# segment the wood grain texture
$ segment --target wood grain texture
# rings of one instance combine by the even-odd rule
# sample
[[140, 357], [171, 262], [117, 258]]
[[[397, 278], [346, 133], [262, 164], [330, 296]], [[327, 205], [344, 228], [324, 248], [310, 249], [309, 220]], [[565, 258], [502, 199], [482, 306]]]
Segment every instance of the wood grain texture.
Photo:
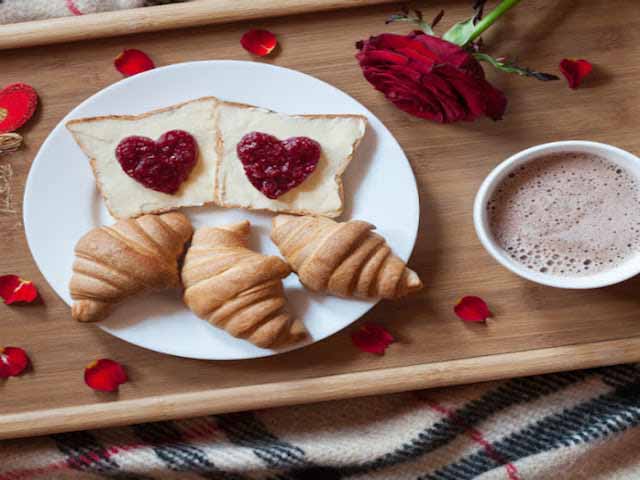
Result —
[[315, 378], [184, 393], [176, 393], [88, 405], [40, 410], [0, 416], [0, 439], [67, 431], [131, 424], [140, 421], [140, 412], [144, 412], [146, 421], [157, 421], [279, 406], [326, 401], [339, 398], [394, 393], [407, 390], [448, 385], [462, 383], [496, 380], [508, 376], [521, 376], [560, 371], [565, 368], [556, 359], [571, 357], [573, 368], [588, 368], [600, 365], [613, 349], [621, 361], [632, 361], [638, 358], [637, 339], [619, 340], [495, 355], [409, 366], [341, 374]]
[[[0, 213], [0, 273], [18, 273], [35, 281], [43, 294], [43, 305], [0, 308], [0, 345], [20, 345], [29, 351], [35, 365], [32, 373], [0, 383], [0, 436], [6, 437], [300, 402], [322, 400], [640, 360], [640, 277], [599, 291], [568, 291], [539, 286], [523, 280], [503, 269], [484, 251], [475, 235], [471, 217], [474, 194], [485, 176], [499, 161], [528, 146], [553, 140], [584, 139], [608, 142], [640, 155], [640, 138], [636, 132], [640, 115], [640, 16], [634, 3], [623, 0], [565, 1], [529, 0], [514, 10], [484, 39], [495, 54], [516, 53], [520, 62], [544, 71], [557, 72], [558, 61], [565, 56], [589, 58], [597, 68], [583, 89], [569, 91], [564, 81], [548, 83], [487, 71], [489, 77], [511, 100], [504, 121], [442, 126], [412, 118], [395, 109], [365, 82], [354, 59], [354, 41], [384, 31], [407, 32], [407, 25], [384, 26], [384, 19], [396, 9], [390, 5], [219, 26], [211, 26], [39, 48], [2, 52], [2, 83], [29, 82], [41, 93], [42, 107], [25, 131], [26, 148], [0, 161], [14, 170], [12, 201], [15, 213]], [[399, 339], [382, 358], [363, 353], [352, 347], [347, 330], [307, 348], [276, 357], [246, 361], [211, 362], [173, 358], [128, 345], [90, 325], [75, 324], [70, 318], [69, 310], [47, 285], [30, 257], [21, 222], [21, 199], [30, 162], [48, 133], [66, 113], [84, 99], [120, 78], [111, 61], [124, 48], [142, 48], [160, 65], [203, 59], [250, 59], [237, 42], [245, 29], [258, 26], [277, 32], [282, 48], [277, 56], [263, 61], [297, 69], [331, 83], [360, 100], [388, 126], [408, 154], [418, 181], [422, 212], [419, 236], [410, 265], [428, 285], [422, 293], [398, 302], [381, 302], [365, 319], [385, 324]], [[128, 366], [131, 379], [116, 396], [94, 393], [82, 383], [82, 370], [88, 360], [110, 356]], [[452, 307], [461, 295], [475, 294], [487, 299], [496, 317], [486, 325], [467, 325], [453, 316]], [[450, 0], [443, 29], [469, 12], [468, 0]], [[433, 15], [440, 8], [430, 3], [424, 14]], [[60, 221], [74, 221], [61, 214]]]
[[169, 4], [131, 10], [116, 11], [20, 23], [0, 26], [0, 50], [91, 39], [193, 26], [226, 23], [235, 21], [331, 10], [384, 3], [388, 3], [394, 0], [201, 0], [185, 3]]

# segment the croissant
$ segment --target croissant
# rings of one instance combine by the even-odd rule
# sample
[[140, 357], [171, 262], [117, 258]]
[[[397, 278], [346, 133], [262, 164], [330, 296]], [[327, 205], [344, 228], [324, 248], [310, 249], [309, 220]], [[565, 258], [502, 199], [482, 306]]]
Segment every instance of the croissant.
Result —
[[376, 228], [367, 222], [356, 220], [340, 223], [324, 217], [279, 215], [273, 219], [271, 237], [293, 270], [297, 273], [302, 284], [313, 291], [324, 292], [343, 297], [374, 298], [395, 299], [421, 289], [423, 285], [417, 274], [406, 266], [402, 260], [392, 253], [384, 238], [370, 230]]
[[92, 229], [79, 240], [75, 248], [75, 259], [69, 288], [73, 300], [72, 317], [80, 322], [88, 322], [102, 320], [110, 313], [115, 304], [130, 296], [146, 290], [157, 290], [180, 286], [178, 260], [193, 232], [192, 224], [182, 213], [173, 212], [160, 215], [145, 215], [138, 218], [121, 220], [111, 226], [104, 226]]
[[225, 330], [232, 335], [245, 339], [260, 347], [272, 348], [296, 342], [306, 336], [306, 330], [302, 323], [285, 310], [286, 300], [281, 280], [291, 273], [289, 266], [279, 257], [262, 255], [247, 248], [250, 225], [248, 221], [220, 227], [205, 227], [196, 230], [191, 246], [187, 252], [182, 272], [182, 279], [185, 287], [184, 300], [187, 305], [196, 315]]

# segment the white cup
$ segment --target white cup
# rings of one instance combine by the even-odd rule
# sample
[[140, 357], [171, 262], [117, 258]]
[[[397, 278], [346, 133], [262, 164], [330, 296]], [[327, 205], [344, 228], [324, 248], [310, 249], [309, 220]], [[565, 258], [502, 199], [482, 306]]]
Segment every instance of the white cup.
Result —
[[486, 250], [502, 265], [521, 277], [543, 285], [561, 288], [582, 289], [603, 287], [624, 281], [640, 273], [640, 254], [635, 254], [623, 263], [607, 270], [586, 275], [574, 276], [562, 276], [534, 271], [515, 261], [509, 255], [495, 240], [489, 227], [487, 205], [495, 189], [509, 173], [525, 163], [548, 154], [564, 152], [584, 152], [598, 155], [625, 169], [640, 181], [640, 158], [622, 149], [602, 143], [583, 141], [559, 141], [531, 147], [512, 156], [498, 165], [484, 180], [475, 198], [473, 216], [477, 235]]

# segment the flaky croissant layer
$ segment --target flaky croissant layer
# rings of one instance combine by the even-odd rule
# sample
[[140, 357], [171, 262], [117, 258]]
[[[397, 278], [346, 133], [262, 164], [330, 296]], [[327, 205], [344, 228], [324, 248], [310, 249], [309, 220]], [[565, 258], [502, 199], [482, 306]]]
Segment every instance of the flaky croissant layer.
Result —
[[325, 217], [279, 215], [273, 218], [271, 237], [293, 270], [297, 273], [302, 284], [313, 291], [324, 292], [343, 297], [396, 299], [421, 289], [423, 285], [417, 274], [406, 266], [402, 260], [392, 253], [384, 238], [372, 231], [375, 227], [367, 222], [356, 220], [339, 223]]
[[75, 259], [69, 288], [73, 300], [72, 317], [79, 321], [85, 322], [102, 320], [109, 314], [114, 305], [126, 298], [143, 291], [165, 289], [179, 286], [178, 260], [193, 232], [193, 228], [187, 217], [180, 213], [173, 212], [160, 215], [145, 215], [135, 219], [121, 220], [111, 226], [104, 226], [92, 229], [79, 240], [75, 248]]
[[182, 271], [182, 279], [185, 287], [184, 300], [188, 307], [200, 317], [236, 336], [247, 340], [262, 348], [273, 348], [296, 342], [306, 336], [306, 331], [302, 323], [287, 312], [282, 279], [289, 275], [291, 271], [288, 265], [278, 257], [262, 255], [247, 248], [250, 224], [246, 221], [235, 224], [219, 227], [204, 227], [196, 230], [191, 246], [187, 253]]

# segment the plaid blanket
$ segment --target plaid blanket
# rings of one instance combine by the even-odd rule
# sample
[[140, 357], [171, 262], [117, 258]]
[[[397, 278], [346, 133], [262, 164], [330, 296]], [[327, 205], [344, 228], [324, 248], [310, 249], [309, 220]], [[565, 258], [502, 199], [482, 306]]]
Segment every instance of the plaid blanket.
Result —
[[0, 480], [45, 479], [170, 479], [197, 478], [238, 480], [259, 479], [300, 480], [377, 479], [447, 480], [640, 479], [640, 367], [629, 365], [435, 390], [206, 417], [190, 420], [146, 424], [122, 428], [60, 434], [47, 437], [0, 442]]
[[[125, 480], [202, 478], [219, 480], [272, 479], [309, 479], [313, 480], [364, 479], [459, 480], [640, 479], [640, 366], [630, 365], [467, 386], [252, 412], [205, 417], [191, 420], [146, 424], [122, 428], [60, 434], [44, 437], [0, 442], [0, 480], [113, 478]], [[0, 24], [65, 15], [74, 15], [169, 2], [165, 1], [123, 0], [0, 0]]]

